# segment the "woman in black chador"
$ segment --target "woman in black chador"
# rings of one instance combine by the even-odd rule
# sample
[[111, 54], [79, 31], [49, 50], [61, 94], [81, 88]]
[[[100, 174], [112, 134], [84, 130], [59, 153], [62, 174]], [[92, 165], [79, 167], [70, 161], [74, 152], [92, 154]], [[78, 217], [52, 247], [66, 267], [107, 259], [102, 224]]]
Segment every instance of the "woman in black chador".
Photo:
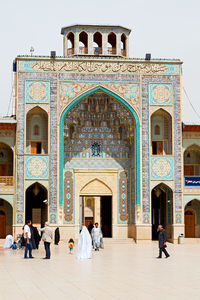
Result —
[[55, 245], [59, 245], [58, 244], [60, 240], [60, 234], [58, 226], [55, 231]]
[[32, 225], [30, 226], [31, 234], [31, 238], [33, 249], [38, 249], [39, 247], [39, 245], [41, 238], [38, 232], [37, 227], [35, 227]]

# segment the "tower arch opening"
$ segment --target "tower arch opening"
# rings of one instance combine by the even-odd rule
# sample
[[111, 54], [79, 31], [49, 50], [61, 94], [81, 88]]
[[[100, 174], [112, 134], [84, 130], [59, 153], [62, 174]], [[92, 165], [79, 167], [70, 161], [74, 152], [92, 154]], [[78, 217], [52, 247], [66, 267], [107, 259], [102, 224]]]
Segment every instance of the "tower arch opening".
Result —
[[98, 55], [101, 54], [102, 54], [102, 34], [99, 32], [95, 32], [95, 34], [93, 36], [93, 46], [94, 54]]
[[127, 56], [127, 38], [125, 34], [123, 33], [121, 36], [121, 55], [125, 57]]
[[74, 34], [73, 32], [69, 32], [67, 36], [67, 55], [73, 55], [74, 53]]
[[79, 54], [88, 54], [88, 34], [84, 31], [82, 31], [79, 35]]
[[108, 47], [107, 51], [108, 49], [108, 54], [111, 55], [116, 55], [116, 46], [117, 48], [116, 39], [116, 34], [112, 32], [108, 34]]

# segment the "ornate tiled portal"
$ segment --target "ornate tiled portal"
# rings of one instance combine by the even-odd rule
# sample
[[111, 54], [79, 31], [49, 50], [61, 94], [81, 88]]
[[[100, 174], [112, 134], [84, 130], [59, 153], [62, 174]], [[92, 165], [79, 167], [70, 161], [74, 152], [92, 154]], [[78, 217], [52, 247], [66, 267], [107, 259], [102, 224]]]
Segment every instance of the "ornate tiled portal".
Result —
[[[112, 197], [112, 216], [113, 234], [115, 238], [133, 237], [137, 239], [151, 239], [153, 219], [151, 195], [155, 185], [170, 186], [174, 203], [170, 230], [173, 234], [174, 241], [183, 230], [182, 171], [181, 120], [181, 60], [153, 59], [149, 60], [129, 58], [127, 46], [130, 30], [120, 26], [82, 26], [77, 25], [63, 28], [62, 32], [64, 40], [63, 57], [17, 57], [15, 71], [16, 93], [15, 114], [17, 119], [15, 160], [16, 168], [15, 185], [11, 187], [0, 187], [6, 194], [14, 190], [16, 232], [21, 230], [21, 226], [25, 221], [25, 193], [27, 185], [38, 180], [46, 184], [48, 192], [48, 219], [53, 226], [61, 226], [64, 239], [70, 236], [77, 238], [81, 224], [81, 195], [82, 184], [92, 182], [102, 186], [106, 197]], [[112, 49], [108, 48], [107, 40], [111, 31], [116, 37], [116, 45]], [[87, 45], [82, 48], [78, 47], [82, 31], [89, 37]], [[101, 33], [102, 41], [95, 50], [92, 41], [97, 31]], [[44, 110], [45, 122], [36, 115], [39, 110]], [[0, 138], [9, 140], [10, 136], [0, 132]], [[73, 48], [68, 49], [68, 42], [71, 36]], [[161, 112], [167, 117], [160, 118]], [[100, 199], [101, 193], [94, 196]], [[31, 118], [27, 115], [31, 110]], [[119, 46], [122, 41], [123, 49]]]
[[[116, 169], [121, 170], [133, 168], [136, 170], [135, 149], [135, 140], [136, 136], [135, 127], [135, 121], [130, 111], [122, 104], [112, 97], [100, 91], [91, 94], [84, 98], [70, 109], [66, 114], [64, 118], [63, 131], [63, 169], [66, 170], [70, 168], [74, 169], [79, 168], [83, 168], [92, 169], [90, 168]], [[116, 188], [116, 199], [119, 198], [119, 223], [128, 223], [130, 218], [129, 213], [129, 202], [134, 197], [136, 185], [133, 182], [132, 195], [128, 191], [128, 171], [120, 171], [119, 184], [119, 192]], [[70, 171], [64, 171], [64, 214], [65, 222], [73, 222], [73, 210], [74, 202], [72, 188], [73, 175]]]

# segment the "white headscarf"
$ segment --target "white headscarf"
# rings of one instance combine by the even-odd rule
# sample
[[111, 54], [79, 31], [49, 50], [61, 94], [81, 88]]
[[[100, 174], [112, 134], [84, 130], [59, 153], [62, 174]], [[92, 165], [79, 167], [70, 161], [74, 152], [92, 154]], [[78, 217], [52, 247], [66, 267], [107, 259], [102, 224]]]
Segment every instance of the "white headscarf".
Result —
[[91, 237], [88, 230], [87, 230], [86, 226], [83, 226], [82, 230], [79, 236], [78, 246], [77, 253], [77, 257], [78, 259], [87, 258], [91, 258], [92, 254], [92, 244]]
[[4, 247], [5, 248], [10, 248], [13, 243], [13, 236], [11, 235], [7, 235], [5, 240]]

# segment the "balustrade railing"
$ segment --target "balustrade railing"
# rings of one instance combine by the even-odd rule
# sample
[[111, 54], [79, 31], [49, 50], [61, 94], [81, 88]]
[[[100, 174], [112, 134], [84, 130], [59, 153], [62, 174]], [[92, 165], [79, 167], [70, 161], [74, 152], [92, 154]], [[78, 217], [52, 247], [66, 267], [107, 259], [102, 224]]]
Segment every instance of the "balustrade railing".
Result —
[[74, 53], [74, 48], [68, 48], [67, 51], [67, 55], [73, 55]]
[[79, 54], [88, 54], [88, 48], [84, 47], [79, 47]]
[[121, 50], [121, 55], [125, 57], [126, 57], [126, 50], [122, 49]]
[[0, 184], [2, 184], [6, 186], [13, 186], [13, 176], [0, 176]]
[[114, 48], [108, 47], [108, 55], [116, 55], [116, 48]]

